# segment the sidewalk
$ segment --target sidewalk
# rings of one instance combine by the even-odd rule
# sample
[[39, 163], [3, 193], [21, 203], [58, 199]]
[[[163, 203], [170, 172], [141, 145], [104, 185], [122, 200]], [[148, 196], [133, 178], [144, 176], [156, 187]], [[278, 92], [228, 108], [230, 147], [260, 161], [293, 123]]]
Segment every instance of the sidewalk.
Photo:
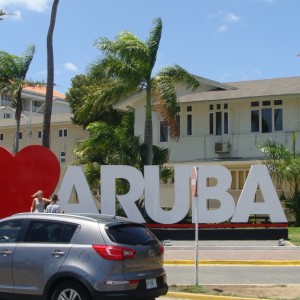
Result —
[[[227, 241], [198, 241], [198, 257], [199, 263], [206, 264], [246, 264], [269, 265], [300, 265], [300, 247], [295, 246], [288, 241], [280, 240], [269, 240], [261, 241], [257, 240], [243, 241], [239, 240], [235, 241], [231, 240]], [[194, 263], [196, 255], [196, 248], [195, 241], [178, 241], [168, 240], [164, 242], [165, 247], [164, 264], [185, 264]]]
[[[224, 264], [247, 265], [300, 265], [300, 247], [295, 246], [288, 241], [280, 240], [249, 240], [245, 241], [237, 240], [227, 240], [223, 241], [198, 241], [198, 258], [199, 264], [208, 264], [217, 265]], [[165, 247], [164, 260], [165, 265], [195, 264], [196, 250], [196, 245], [195, 241], [185, 241], [167, 240], [163, 242]], [[253, 298], [247, 298], [198, 294], [169, 292], [166, 296], [161, 298], [172, 299], [197, 299], [206, 300], [211, 299], [228, 300], [255, 299]]]

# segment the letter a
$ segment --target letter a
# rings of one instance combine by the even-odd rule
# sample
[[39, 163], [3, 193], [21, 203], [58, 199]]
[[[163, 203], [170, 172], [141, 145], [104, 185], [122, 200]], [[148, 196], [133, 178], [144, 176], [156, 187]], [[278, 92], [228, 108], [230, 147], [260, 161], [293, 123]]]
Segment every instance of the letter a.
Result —
[[[284, 213], [277, 194], [269, 174], [267, 167], [264, 165], [253, 165], [251, 168], [244, 187], [237, 204], [235, 213], [231, 221], [236, 223], [243, 222], [248, 222], [249, 216], [252, 214], [268, 214], [270, 218], [271, 222], [287, 222], [287, 219]], [[265, 202], [255, 202], [255, 195], [257, 191], [259, 185], [264, 201]]]

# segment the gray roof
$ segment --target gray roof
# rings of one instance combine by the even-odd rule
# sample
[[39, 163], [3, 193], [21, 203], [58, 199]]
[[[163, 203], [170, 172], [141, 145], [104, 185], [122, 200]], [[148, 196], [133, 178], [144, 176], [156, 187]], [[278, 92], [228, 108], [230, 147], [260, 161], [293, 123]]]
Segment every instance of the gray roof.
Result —
[[281, 78], [260, 80], [244, 81], [227, 83], [230, 87], [234, 87], [237, 89], [225, 90], [220, 90], [222, 89], [207, 91], [201, 91], [185, 95], [179, 97], [179, 103], [192, 102], [209, 101], [224, 100], [237, 99], [259, 97], [277, 96], [290, 95], [300, 94], [300, 77], [290, 77], [288, 78]]

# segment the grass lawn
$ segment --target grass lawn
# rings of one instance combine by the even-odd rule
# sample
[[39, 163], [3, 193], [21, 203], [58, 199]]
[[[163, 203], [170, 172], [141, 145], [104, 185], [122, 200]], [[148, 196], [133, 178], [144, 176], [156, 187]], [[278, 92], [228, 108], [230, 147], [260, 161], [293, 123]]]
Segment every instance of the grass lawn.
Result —
[[289, 227], [288, 229], [288, 233], [289, 241], [295, 245], [298, 246], [300, 246], [300, 227]]

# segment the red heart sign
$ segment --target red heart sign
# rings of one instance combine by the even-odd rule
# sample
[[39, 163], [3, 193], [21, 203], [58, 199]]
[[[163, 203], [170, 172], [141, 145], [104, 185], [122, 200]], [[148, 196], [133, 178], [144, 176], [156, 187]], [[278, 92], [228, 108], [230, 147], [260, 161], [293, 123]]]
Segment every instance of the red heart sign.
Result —
[[41, 189], [44, 193], [44, 197], [49, 198], [56, 188], [60, 175], [60, 166], [57, 157], [48, 148], [37, 145], [31, 145], [18, 152], [15, 156], [5, 148], [0, 147], [0, 168], [1, 172], [0, 189], [1, 208], [0, 213], [0, 218], [2, 218], [18, 212], [29, 212], [33, 199], [32, 195], [37, 191]]

